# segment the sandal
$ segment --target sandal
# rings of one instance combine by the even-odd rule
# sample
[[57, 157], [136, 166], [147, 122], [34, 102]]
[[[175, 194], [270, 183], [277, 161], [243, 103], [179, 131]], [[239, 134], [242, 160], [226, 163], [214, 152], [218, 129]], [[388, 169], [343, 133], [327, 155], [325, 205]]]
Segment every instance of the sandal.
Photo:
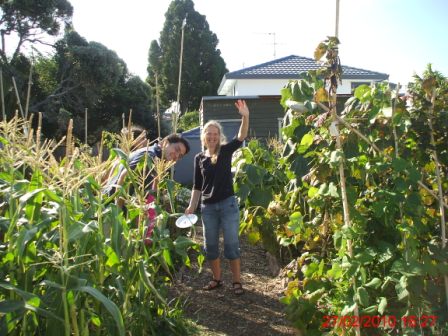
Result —
[[212, 279], [207, 285], [203, 287], [203, 290], [207, 290], [207, 291], [216, 289], [222, 286], [223, 284], [222, 280], [220, 280]]
[[232, 286], [234, 294], [236, 295], [240, 295], [244, 294], [244, 290], [241, 283], [239, 282], [233, 282]]

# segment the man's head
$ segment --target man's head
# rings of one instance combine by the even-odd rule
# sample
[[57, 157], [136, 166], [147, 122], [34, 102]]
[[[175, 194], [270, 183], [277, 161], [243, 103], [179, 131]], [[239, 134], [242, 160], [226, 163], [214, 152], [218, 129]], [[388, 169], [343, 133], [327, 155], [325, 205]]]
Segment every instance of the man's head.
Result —
[[175, 162], [179, 160], [190, 151], [190, 146], [187, 140], [183, 138], [178, 134], [171, 134], [164, 138], [161, 142], [162, 154], [163, 158], [169, 161], [175, 161]]

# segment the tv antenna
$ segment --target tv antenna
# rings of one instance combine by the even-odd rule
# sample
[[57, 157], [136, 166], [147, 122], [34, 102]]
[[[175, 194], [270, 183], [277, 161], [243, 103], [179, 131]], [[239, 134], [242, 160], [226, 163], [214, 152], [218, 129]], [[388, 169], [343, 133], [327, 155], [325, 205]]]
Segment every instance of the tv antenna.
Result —
[[276, 57], [276, 47], [278, 44], [276, 41], [276, 33], [274, 32], [257, 32], [259, 33], [254, 33], [256, 34], [271, 35], [273, 38], [273, 43], [272, 41], [273, 49], [273, 54], [274, 60]]
[[276, 44], [277, 46], [276, 39], [276, 33], [274, 32], [270, 33], [266, 33], [269, 35], [272, 35], [273, 37], [273, 56], [275, 60], [276, 57]]

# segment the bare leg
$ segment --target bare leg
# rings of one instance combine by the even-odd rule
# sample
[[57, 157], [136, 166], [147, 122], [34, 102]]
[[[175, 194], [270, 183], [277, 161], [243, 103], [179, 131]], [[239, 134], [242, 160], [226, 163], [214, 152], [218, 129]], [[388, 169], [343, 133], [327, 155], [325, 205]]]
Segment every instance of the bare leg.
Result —
[[230, 260], [230, 266], [232, 274], [232, 281], [235, 282], [241, 282], [240, 277], [240, 258], [236, 259]]
[[243, 287], [241, 283], [240, 274], [240, 258], [236, 259], [230, 260], [230, 266], [232, 273], [232, 285], [233, 291], [235, 295], [240, 295], [244, 293], [244, 291]]
[[206, 286], [203, 287], [204, 290], [212, 290], [218, 288], [222, 286], [221, 275], [220, 259], [218, 257], [217, 259], [211, 260], [209, 261], [210, 265], [213, 275], [213, 277]]
[[220, 260], [218, 257], [217, 259], [211, 260], [209, 261], [212, 273], [213, 273], [213, 279], [220, 280], [221, 280], [221, 271]]

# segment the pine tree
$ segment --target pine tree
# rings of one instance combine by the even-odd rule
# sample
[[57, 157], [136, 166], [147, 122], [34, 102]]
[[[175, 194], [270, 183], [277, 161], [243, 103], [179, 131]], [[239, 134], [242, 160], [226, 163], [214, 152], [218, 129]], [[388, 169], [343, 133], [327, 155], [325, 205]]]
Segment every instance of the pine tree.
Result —
[[219, 49], [217, 49], [218, 41], [217, 35], [211, 32], [206, 17], [195, 10], [193, 0], [173, 0], [170, 5], [165, 15], [166, 19], [158, 42], [153, 40], [149, 51], [148, 82], [155, 92], [155, 73], [158, 77], [161, 106], [168, 107], [172, 101], [177, 101], [177, 94], [179, 71], [179, 61], [181, 49], [181, 37], [183, 20], [186, 19], [186, 24], [184, 28], [184, 41], [180, 97], [181, 112], [198, 110], [202, 96], [215, 95], [223, 76], [227, 71], [226, 66]]

